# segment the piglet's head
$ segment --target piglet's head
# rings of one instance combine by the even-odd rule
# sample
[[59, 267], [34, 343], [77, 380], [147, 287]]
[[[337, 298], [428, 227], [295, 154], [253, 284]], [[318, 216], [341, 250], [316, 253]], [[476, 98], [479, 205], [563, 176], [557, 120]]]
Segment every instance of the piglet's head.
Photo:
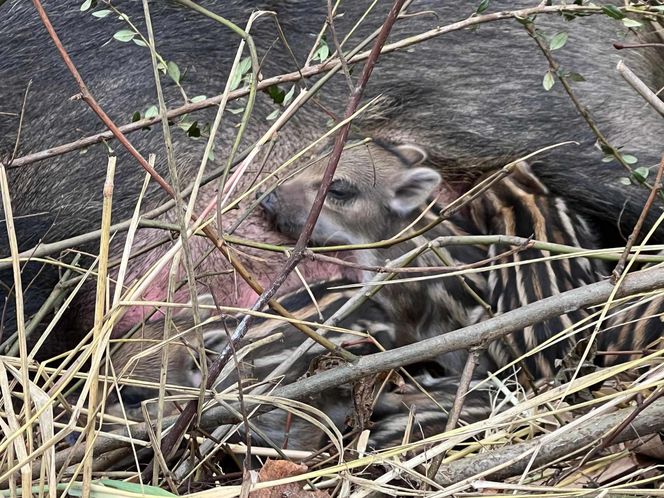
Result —
[[[408, 145], [385, 147], [370, 143], [347, 147], [342, 155], [312, 236], [312, 242], [319, 245], [355, 244], [368, 243], [387, 238], [397, 233], [417, 216], [425, 202], [440, 185], [441, 177], [435, 170], [420, 165], [427, 159], [422, 149]], [[262, 200], [261, 204], [264, 210], [273, 220], [278, 230], [295, 238], [300, 234], [319, 188], [329, 156], [325, 156], [304, 168], [302, 172], [282, 184]]]

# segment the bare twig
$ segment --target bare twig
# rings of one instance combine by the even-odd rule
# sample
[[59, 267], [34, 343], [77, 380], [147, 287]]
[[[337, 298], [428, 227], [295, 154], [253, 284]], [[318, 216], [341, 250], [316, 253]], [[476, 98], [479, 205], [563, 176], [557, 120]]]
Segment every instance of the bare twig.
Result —
[[660, 387], [644, 401], [642, 400], [639, 402], [640, 395], [637, 396], [637, 406], [615, 427], [609, 432], [598, 439], [599, 444], [586, 454], [583, 457], [575, 466], [563, 474], [557, 477], [556, 481], [559, 482], [575, 472], [579, 469], [594, 457], [611, 445], [615, 443], [618, 436], [626, 430], [628, 426], [632, 425], [637, 416], [641, 413], [649, 406], [660, 398], [664, 393], [664, 388]]
[[342, 67], [342, 69], [347, 81], [349, 91], [353, 92], [353, 83], [346, 59], [344, 55], [340, 44], [337, 35], [334, 23], [336, 5], [333, 9], [332, 0], [327, 0], [328, 14], [327, 23], [329, 26], [337, 56]]
[[[488, 476], [496, 480], [503, 480], [519, 474], [526, 468], [533, 450], [539, 447], [539, 451], [533, 465], [540, 466], [559, 458], [577, 453], [596, 441], [620, 424], [633, 413], [633, 408], [625, 408], [614, 413], [598, 416], [571, 431], [564, 432], [555, 438], [543, 436], [524, 443], [515, 444], [473, 457], [442, 465], [436, 479], [438, 483], [447, 486]], [[643, 410], [635, 420], [612, 440], [615, 444], [658, 432], [664, 428], [664, 400], [660, 399]], [[541, 447], [543, 438], [547, 438], [547, 443]]]
[[[469, 390], [475, 369], [479, 361], [479, 349], [473, 349], [469, 353], [464, 366], [455, 398], [449, 413], [445, 428], [445, 433], [455, 428], [458, 422], [463, 406], [465, 398]], [[445, 453], [441, 453], [434, 457], [427, 472], [427, 478], [434, 479], [437, 474], [445, 456]]]
[[615, 284], [624, 270], [628, 256], [641, 231], [650, 210], [656, 198], [659, 194], [662, 188], [662, 177], [664, 173], [664, 155], [662, 155], [654, 183], [652, 186], [650, 193], [638, 219], [628, 239], [624, 250], [619, 261], [612, 272], [611, 281]]
[[[639, 78], [621, 61], [619, 61], [616, 68], [619, 73], [632, 88], [644, 98], [660, 115], [664, 116], [664, 104], [660, 98]], [[664, 44], [656, 44], [663, 47], [664, 47]]]

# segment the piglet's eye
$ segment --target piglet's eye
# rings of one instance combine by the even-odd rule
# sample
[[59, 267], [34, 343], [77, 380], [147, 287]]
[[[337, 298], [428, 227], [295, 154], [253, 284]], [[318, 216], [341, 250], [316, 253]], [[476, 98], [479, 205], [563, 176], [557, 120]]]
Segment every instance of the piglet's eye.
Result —
[[340, 201], [348, 201], [352, 199], [357, 196], [358, 192], [356, 188], [350, 183], [344, 180], [334, 180], [331, 184], [327, 194], [328, 198], [333, 200]]

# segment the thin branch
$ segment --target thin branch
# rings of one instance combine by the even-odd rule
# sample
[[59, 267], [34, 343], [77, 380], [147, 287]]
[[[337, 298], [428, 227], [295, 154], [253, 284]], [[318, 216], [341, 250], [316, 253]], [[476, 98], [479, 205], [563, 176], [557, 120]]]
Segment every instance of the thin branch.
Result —
[[[618, 72], [632, 88], [646, 100], [660, 115], [664, 116], [664, 104], [660, 98], [639, 78], [624, 64], [622, 60], [618, 62], [616, 70], [617, 69]], [[656, 44], [663, 47], [664, 47], [664, 44]]]
[[[469, 352], [463, 369], [454, 401], [449, 413], [444, 432], [452, 431], [457, 425], [463, 406], [466, 395], [468, 394], [475, 369], [479, 362], [479, 350], [475, 349]], [[427, 472], [428, 479], [434, 479], [438, 472], [445, 456], [445, 453], [441, 453], [434, 457]]]
[[664, 173], [664, 155], [662, 155], [654, 183], [651, 188], [650, 193], [638, 219], [627, 241], [626, 245], [618, 263], [612, 272], [611, 280], [615, 285], [625, 268], [628, 256], [631, 251], [633, 246], [637, 239], [656, 198], [659, 194], [662, 188], [662, 177]]
[[[535, 466], [542, 466], [559, 458], [572, 455], [601, 439], [605, 434], [618, 426], [633, 413], [633, 408], [625, 408], [614, 413], [598, 416], [571, 431], [564, 432], [552, 439], [549, 434], [539, 437], [527, 442], [507, 446], [481, 455], [442, 465], [436, 478], [437, 482], [445, 486], [466, 482], [488, 476], [495, 480], [503, 480], [520, 474], [530, 462], [531, 453], [539, 447], [537, 455], [533, 462]], [[664, 428], [664, 400], [660, 399], [644, 409], [634, 421], [613, 439], [613, 444], [635, 439], [658, 432]], [[542, 438], [546, 438], [546, 444], [542, 444]]]

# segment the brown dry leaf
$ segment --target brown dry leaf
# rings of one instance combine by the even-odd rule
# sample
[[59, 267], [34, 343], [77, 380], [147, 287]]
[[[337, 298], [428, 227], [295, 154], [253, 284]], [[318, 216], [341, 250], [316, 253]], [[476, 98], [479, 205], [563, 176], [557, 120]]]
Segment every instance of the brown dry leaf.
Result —
[[375, 384], [381, 384], [387, 379], [389, 380], [390, 384], [392, 384], [397, 392], [403, 392], [407, 385], [402, 375], [395, 371], [389, 371], [385, 372], [381, 372], [377, 374]]
[[654, 434], [645, 442], [639, 441], [634, 446], [633, 451], [639, 455], [644, 455], [655, 459], [664, 461], [664, 442], [659, 434]]
[[630, 453], [605, 466], [578, 479], [571, 485], [578, 485], [582, 486], [587, 485], [602, 485], [611, 482], [619, 477], [634, 471], [638, 468], [639, 463], [636, 457]]
[[[274, 486], [270, 488], [253, 491], [249, 496], [253, 498], [328, 498], [331, 496], [327, 492], [319, 490], [313, 491], [306, 491], [302, 489], [304, 482], [286, 484]], [[258, 475], [258, 482], [263, 482], [281, 479], [288, 477], [296, 476], [305, 473], [309, 468], [305, 465], [283, 460], [274, 460], [268, 459]]]
[[343, 358], [333, 353], [327, 353], [313, 359], [310, 366], [309, 365], [308, 374], [311, 375], [335, 368], [346, 363]]
[[368, 376], [360, 379], [353, 384], [353, 399], [354, 409], [350, 426], [361, 431], [370, 426], [370, 420], [372, 413], [372, 408], [374, 397], [374, 389], [376, 378], [375, 376]]

